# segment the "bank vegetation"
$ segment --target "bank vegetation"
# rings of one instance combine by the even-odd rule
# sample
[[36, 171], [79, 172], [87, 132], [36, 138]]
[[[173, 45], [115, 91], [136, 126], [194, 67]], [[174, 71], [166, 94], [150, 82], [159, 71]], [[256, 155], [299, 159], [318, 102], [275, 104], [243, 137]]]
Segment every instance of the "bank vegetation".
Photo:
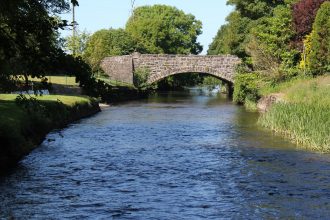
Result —
[[243, 60], [243, 65], [238, 66], [233, 99], [236, 103], [243, 104], [250, 110], [257, 110], [257, 104], [260, 99], [269, 96], [280, 96], [281, 100], [270, 107], [260, 118], [260, 124], [295, 141], [300, 146], [319, 151], [330, 152], [330, 119], [330, 88], [329, 84], [330, 62], [330, 1], [324, 0], [296, 0], [268, 1], [258, 0], [251, 2], [240, 0], [227, 0], [228, 4], [234, 6], [234, 10], [227, 18], [227, 23], [221, 27], [209, 48], [208, 54], [235, 54]]
[[27, 154], [42, 142], [47, 134], [54, 129], [66, 127], [66, 125], [82, 118], [90, 116], [100, 111], [97, 100], [92, 98], [85, 97], [69, 96], [47, 95], [40, 96], [0, 94], [0, 151], [0, 171], [8, 170], [7, 168], [17, 163], [23, 156]]

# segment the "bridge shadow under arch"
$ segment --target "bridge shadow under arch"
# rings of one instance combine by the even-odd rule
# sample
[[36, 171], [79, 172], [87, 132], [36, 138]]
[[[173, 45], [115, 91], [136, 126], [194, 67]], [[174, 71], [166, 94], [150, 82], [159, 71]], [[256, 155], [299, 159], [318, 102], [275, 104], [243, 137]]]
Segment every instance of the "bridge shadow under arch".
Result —
[[189, 73], [196, 74], [194, 73], [199, 74], [210, 76], [211, 76], [220, 80], [226, 84], [228, 84], [232, 85], [234, 83], [230, 80], [226, 79], [226, 76], [225, 78], [224, 74], [213, 71], [214, 72], [210, 71], [209, 72], [201, 70], [202, 71], [195, 70], [197, 69], [191, 70], [193, 69], [189, 69], [184, 71], [183, 70], [177, 71], [169, 71], [165, 73], [161, 73], [155, 74], [149, 77], [148, 78], [147, 83], [152, 84], [152, 83], [156, 83], [167, 78], [167, 77], [184, 74], [191, 74]]
[[176, 76], [186, 74], [198, 74], [213, 77], [222, 81], [224, 86], [225, 86], [229, 96], [232, 96], [233, 92], [233, 82], [230, 80], [226, 79], [226, 75], [222, 73], [211, 68], [208, 68], [203, 67], [199, 68], [188, 68], [184, 69], [180, 68], [180, 70], [174, 70], [166, 71], [151, 75], [152, 76], [148, 78], [147, 82], [148, 84], [152, 84], [160, 82], [171, 76]]

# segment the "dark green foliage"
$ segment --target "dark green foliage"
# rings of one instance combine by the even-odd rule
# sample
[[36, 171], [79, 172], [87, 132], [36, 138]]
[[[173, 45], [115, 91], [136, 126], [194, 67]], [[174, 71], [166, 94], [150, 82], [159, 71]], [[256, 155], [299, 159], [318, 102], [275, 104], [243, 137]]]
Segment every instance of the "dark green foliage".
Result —
[[[0, 80], [0, 84], [4, 84], [12, 79], [8, 75], [24, 75], [27, 84], [29, 75], [35, 77], [40, 77], [48, 73], [54, 73], [53, 65], [61, 52], [57, 41], [58, 29], [67, 25], [67, 21], [61, 21], [53, 14], [69, 10], [69, 2], [64, 0], [2, 0], [0, 4], [0, 71], [1, 79], [7, 79], [4, 81]], [[6, 90], [5, 86], [0, 86], [0, 89]], [[71, 3], [78, 4], [76, 0]]]
[[251, 29], [249, 42], [247, 46], [247, 49], [252, 58], [252, 62], [255, 70], [261, 71], [265, 74], [274, 78], [281, 78], [288, 74], [288, 70], [291, 68], [295, 68], [299, 60], [299, 52], [290, 48], [290, 42], [294, 35], [294, 32], [292, 26], [292, 17], [291, 8], [280, 5], [275, 8], [271, 17], [266, 17], [259, 19], [255, 26]]
[[203, 75], [199, 76], [201, 77], [201, 85], [206, 86], [215, 86], [222, 85], [224, 84], [222, 80], [213, 76], [207, 75]]
[[135, 9], [132, 17], [127, 21], [126, 28], [127, 32], [131, 35], [137, 46], [137, 51], [141, 53], [172, 54], [199, 54], [202, 50], [202, 46], [197, 42], [197, 38], [201, 33], [202, 23], [190, 14], [186, 14], [182, 11], [174, 7], [163, 5], [156, 5], [152, 6], [143, 6]]
[[227, 17], [227, 23], [221, 27], [217, 35], [210, 46], [207, 54], [234, 54], [242, 58], [243, 62], [248, 65], [253, 69], [264, 73], [269, 76], [282, 79], [297, 73], [296, 67], [299, 61], [300, 57], [299, 51], [294, 50], [291, 44], [292, 40], [295, 36], [294, 28], [292, 26], [292, 9], [291, 5], [298, 0], [283, 0], [279, 1], [265, 0], [228, 0], [227, 4], [235, 6], [235, 10]]
[[176, 75], [170, 76], [162, 80], [157, 83], [157, 88], [160, 90], [166, 91], [167, 90], [181, 90], [185, 88], [183, 87], [189, 87], [198, 85], [202, 83], [203, 81], [203, 75], [205, 75], [206, 74], [194, 73], [182, 73]]
[[239, 12], [240, 12], [243, 17], [246, 17], [255, 20], [259, 19], [259, 18], [267, 16], [272, 13], [272, 10], [278, 5], [284, 4], [286, 2], [283, 0], [227, 0], [227, 4], [235, 6], [235, 9]]
[[315, 74], [321, 74], [326, 72], [330, 72], [330, 2], [327, 1], [322, 4], [316, 16], [311, 37], [311, 51], [309, 55], [308, 54], [308, 59], [312, 73]]
[[258, 82], [258, 75], [254, 73], [240, 73], [235, 76], [234, 82], [234, 88], [233, 101], [240, 104], [244, 104], [247, 100], [254, 102], [256, 102], [259, 98], [257, 80]]
[[233, 54], [238, 56], [243, 59], [243, 62], [250, 63], [246, 48], [247, 43], [250, 39], [249, 35], [251, 28], [256, 26], [259, 19], [262, 19], [266, 17], [272, 16], [273, 10], [278, 6], [291, 1], [283, 1], [261, 0], [248, 0], [250, 1], [242, 0], [228, 0], [227, 4], [235, 6], [235, 10], [226, 18], [227, 23], [220, 28], [217, 34], [209, 48], [208, 54], [212, 55], [219, 54]]
[[10, 71], [10, 73], [31, 74], [39, 75], [44, 73], [48, 68], [53, 56], [53, 52], [56, 51], [56, 46], [55, 31], [61, 26], [61, 22], [55, 18], [48, 15], [48, 10], [58, 11], [67, 9], [67, 5], [62, 1], [42, 1], [30, 0], [20, 1], [4, 0], [1, 5], [0, 12], [0, 52], [1, 60], [4, 62], [0, 68], [1, 72], [5, 70]]

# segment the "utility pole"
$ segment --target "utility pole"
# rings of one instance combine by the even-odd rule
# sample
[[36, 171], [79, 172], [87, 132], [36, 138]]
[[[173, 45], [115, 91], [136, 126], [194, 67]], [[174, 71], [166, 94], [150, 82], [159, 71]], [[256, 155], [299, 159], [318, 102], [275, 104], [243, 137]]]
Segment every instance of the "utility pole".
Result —
[[131, 16], [133, 16], [134, 10], [135, 0], [131, 0]]
[[[135, 0], [131, 0], [131, 17], [134, 23], [134, 12]], [[138, 51], [137, 50], [136, 46], [135, 48], [134, 46], [134, 52]]]
[[75, 6], [73, 2], [72, 5], [72, 34], [73, 46], [72, 50], [73, 48], [72, 53], [74, 57], [76, 54], [76, 28], [75, 13]]

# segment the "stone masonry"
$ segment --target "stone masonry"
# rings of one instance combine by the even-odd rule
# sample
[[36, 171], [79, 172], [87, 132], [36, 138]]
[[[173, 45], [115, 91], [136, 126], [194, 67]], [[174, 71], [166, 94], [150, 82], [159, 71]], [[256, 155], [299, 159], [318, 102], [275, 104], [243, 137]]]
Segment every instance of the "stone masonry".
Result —
[[238, 57], [230, 55], [202, 56], [203, 55], [176, 55], [158, 54], [160, 55], [152, 54], [143, 54], [135, 53], [131, 55], [114, 57], [108, 57], [103, 60], [101, 64], [102, 69], [109, 75], [110, 79], [127, 83], [133, 84], [133, 77], [134, 71], [140, 69], [148, 71], [149, 75], [147, 82], [151, 84], [169, 76], [181, 73], [204, 73], [209, 74], [228, 82], [233, 83], [234, 71], [235, 66], [241, 62], [241, 61]]

